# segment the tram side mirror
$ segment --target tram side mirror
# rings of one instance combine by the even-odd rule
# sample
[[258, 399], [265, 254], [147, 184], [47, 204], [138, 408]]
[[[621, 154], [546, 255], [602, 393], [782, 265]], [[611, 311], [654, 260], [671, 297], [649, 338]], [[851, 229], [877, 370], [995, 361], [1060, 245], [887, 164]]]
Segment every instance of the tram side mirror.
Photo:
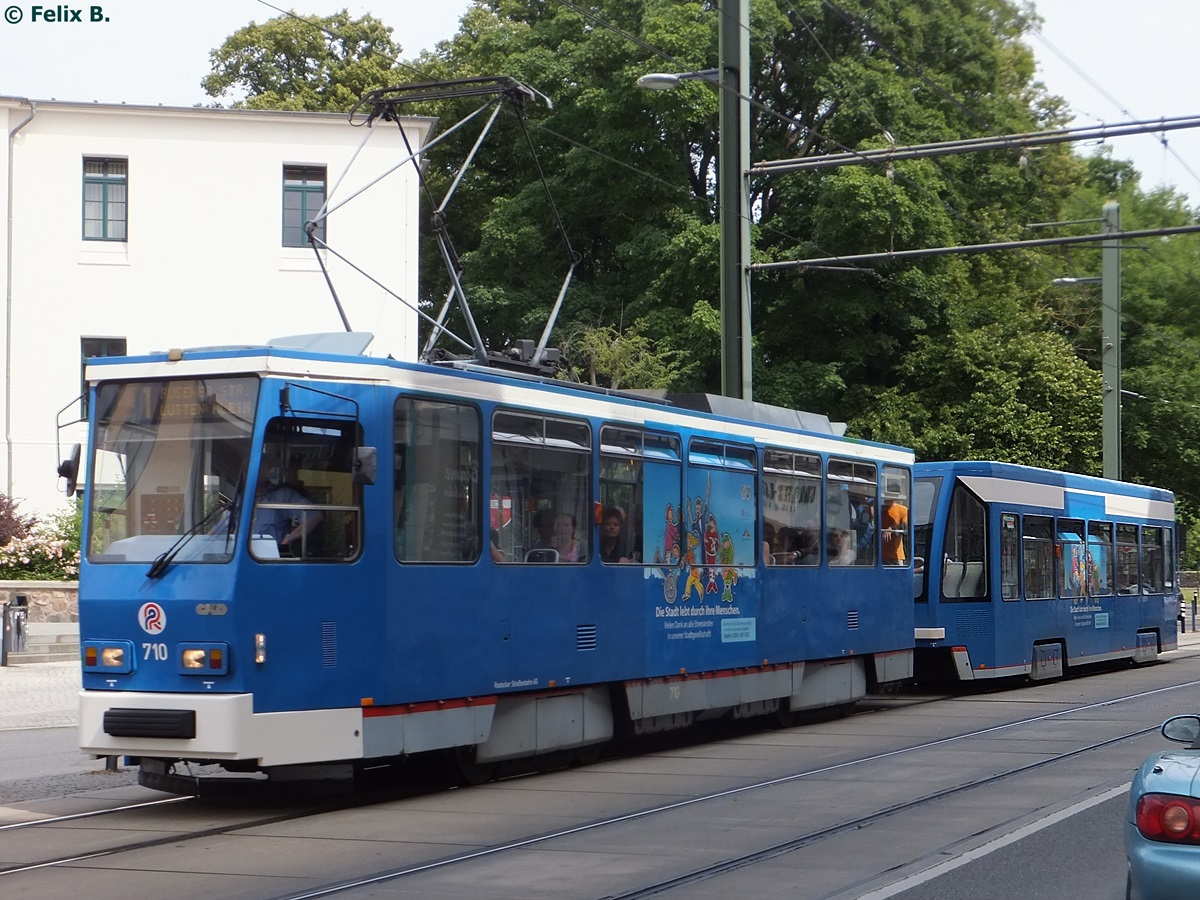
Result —
[[81, 452], [81, 445], [77, 443], [73, 446], [69, 457], [61, 461], [57, 469], [57, 474], [67, 480], [65, 491], [67, 497], [73, 497], [77, 491], [78, 483], [78, 475]]
[[377, 452], [375, 447], [355, 447], [353, 470], [353, 483], [370, 485], [375, 483], [377, 470]]

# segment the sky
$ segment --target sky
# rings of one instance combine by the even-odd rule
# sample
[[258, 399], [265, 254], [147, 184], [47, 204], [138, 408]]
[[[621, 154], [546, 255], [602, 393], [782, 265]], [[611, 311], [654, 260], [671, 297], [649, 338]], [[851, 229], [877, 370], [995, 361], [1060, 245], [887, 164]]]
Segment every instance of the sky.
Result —
[[[200, 87], [200, 80], [211, 71], [209, 53], [237, 30], [253, 21], [260, 23], [293, 9], [303, 14], [329, 15], [344, 8], [356, 19], [369, 12], [393, 28], [392, 38], [402, 47], [402, 58], [411, 58], [456, 33], [459, 20], [470, 0], [375, 0], [369, 4], [344, 0], [271, 0], [271, 6], [257, 0], [199, 0], [193, 3], [163, 0], [0, 0], [5, 13], [0, 21], [0, 95], [47, 99], [180, 106], [214, 102]], [[40, 5], [48, 10], [65, 5], [81, 10], [81, 22], [32, 21], [34, 7]], [[107, 22], [90, 22], [92, 8], [99, 5]]]
[[[1076, 117], [1073, 126], [1091, 126], [1135, 120], [1200, 116], [1200, 94], [1194, 89], [1196, 40], [1200, 30], [1200, 4], [1192, 0], [1037, 0], [1036, 9], [1045, 22], [1039, 32], [1026, 38], [1039, 63], [1038, 76], [1051, 92], [1066, 98]], [[1112, 140], [1114, 158], [1131, 159], [1141, 174], [1143, 191], [1168, 185], [1189, 196], [1191, 204], [1200, 205], [1200, 128]], [[1078, 152], [1092, 152], [1092, 148], [1076, 144]], [[1165, 137], [1169, 146], [1165, 149], [1159, 137]]]
[[[81, 10], [81, 22], [33, 22], [34, 2], [3, 0], [4, 16], [0, 23], [0, 95], [49, 99], [191, 106], [212, 101], [198, 85], [210, 69], [208, 54], [239, 27], [279, 15], [278, 7], [328, 14], [344, 7], [355, 17], [369, 12], [390, 25], [406, 59], [453, 35], [470, 0], [375, 0], [369, 4], [336, 0], [272, 0], [273, 7], [257, 0], [203, 0], [196, 4], [172, 0], [106, 0], [99, 5], [106, 22], [90, 22], [93, 1], [67, 0]], [[1064, 96], [1076, 114], [1075, 126], [1200, 114], [1200, 98], [1192, 88], [1194, 45], [1200, 32], [1200, 4], [1194, 0], [1037, 0], [1036, 7], [1045, 25], [1026, 39], [1039, 61], [1038, 76], [1052, 92]], [[1142, 175], [1142, 188], [1173, 186], [1200, 204], [1200, 129], [1166, 133], [1169, 150], [1153, 135], [1112, 140], [1115, 156], [1132, 160]]]

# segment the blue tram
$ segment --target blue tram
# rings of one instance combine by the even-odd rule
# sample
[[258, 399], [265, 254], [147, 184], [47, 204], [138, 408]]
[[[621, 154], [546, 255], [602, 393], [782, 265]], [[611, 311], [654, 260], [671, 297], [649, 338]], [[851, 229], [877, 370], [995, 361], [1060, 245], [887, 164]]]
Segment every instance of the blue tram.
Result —
[[1092, 477], [991, 462], [920, 463], [914, 469], [913, 513], [915, 553], [916, 665], [918, 677], [976, 680], [1023, 675], [1035, 680], [1061, 676], [1068, 667], [1126, 659], [1144, 663], [1177, 646], [1173, 494], [1164, 490]]
[[704, 395], [659, 399], [607, 392], [470, 363], [412, 364], [361, 355], [369, 336], [345, 334], [282, 339], [257, 347], [211, 348], [92, 360], [80, 614], [83, 666], [79, 744], [85, 752], [136, 759], [142, 783], [168, 790], [196, 790], [180, 763], [214, 764], [267, 781], [349, 776], [365, 765], [440, 750], [476, 778], [496, 762], [555, 751], [583, 752], [615, 736], [678, 728], [708, 717], [776, 714], [853, 703], [873, 684], [912, 677], [912, 542], [907, 523], [886, 525], [876, 511], [891, 503], [911, 503], [911, 451], [847, 439], [824, 417]]

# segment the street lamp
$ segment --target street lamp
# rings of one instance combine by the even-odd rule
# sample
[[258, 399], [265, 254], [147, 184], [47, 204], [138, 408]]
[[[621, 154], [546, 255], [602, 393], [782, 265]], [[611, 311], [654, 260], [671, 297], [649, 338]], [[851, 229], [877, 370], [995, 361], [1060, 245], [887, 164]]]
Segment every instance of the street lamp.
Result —
[[720, 70], [713, 68], [691, 72], [677, 73], [649, 73], [638, 78], [637, 83], [640, 88], [655, 90], [669, 90], [678, 87], [683, 81], [692, 80], [705, 80], [719, 86], [717, 76]]
[[639, 87], [659, 90], [672, 89], [685, 80], [707, 80], [720, 89], [718, 136], [718, 187], [720, 247], [721, 373], [721, 391], [724, 396], [752, 400], [752, 369], [749, 265], [750, 259], [750, 213], [748, 199], [747, 166], [750, 152], [749, 123], [749, 0], [718, 0], [719, 20], [718, 48], [719, 66], [715, 69], [673, 74], [653, 73], [638, 78]]

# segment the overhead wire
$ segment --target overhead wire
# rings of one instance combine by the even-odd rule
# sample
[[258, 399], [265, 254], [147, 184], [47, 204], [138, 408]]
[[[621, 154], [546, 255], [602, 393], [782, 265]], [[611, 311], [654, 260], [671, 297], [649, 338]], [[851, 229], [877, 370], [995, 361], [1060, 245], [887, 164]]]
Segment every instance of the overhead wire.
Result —
[[[597, 15], [568, 0], [557, 0], [560, 4], [603, 27], [621, 36], [680, 69], [689, 70], [689, 65], [646, 41], [621, 29]], [[668, 187], [674, 187], [664, 179], [539, 123], [533, 125], [556, 138], [564, 141], [639, 175]], [[737, 95], [762, 112], [783, 122], [791, 128], [805, 127], [792, 117], [783, 115], [752, 97]], [[265, 0], [257, 0], [264, 5], [307, 24], [335, 39], [342, 39], [342, 36], [312, 20], [275, 6]], [[923, 73], [909, 67], [924, 82], [966, 113], [981, 121], [974, 113], [946, 92]], [[822, 250], [815, 242], [802, 240], [769, 224], [758, 223], [760, 228], [768, 229], [799, 244], [803, 243]], [[817, 137], [849, 153], [859, 153], [824, 134], [808, 129]], [[982, 234], [991, 234], [986, 229], [947, 206], [947, 211], [976, 228]], [[420, 69], [381, 53], [392, 64], [424, 76]], [[829, 58], [828, 50], [822, 46], [802, 17], [794, 10], [790, 10], [805, 26], [822, 51]], [[897, 62], [903, 64], [893, 50], [874, 36], [873, 40]], [[830, 0], [823, 0], [824, 4], [843, 17], [851, 15]], [[912, 291], [909, 286], [874, 273], [885, 281]], [[679, 188], [679, 194], [696, 200], [694, 193], [684, 188]], [[711, 82], [720, 90], [729, 90], [714, 78]], [[886, 130], [872, 112], [872, 118], [882, 131]], [[925, 191], [920, 185], [912, 184], [915, 189]], [[861, 271], [847, 265], [848, 271]], [[841, 259], [835, 254], [829, 254], [836, 259]], [[762, 33], [754, 32], [764, 38]]]
[[[1131, 120], [1138, 119], [1135, 115], [1088, 73], [1071, 59], [1048, 39], [1034, 21], [1018, 12], [1019, 17], [1027, 30], [1033, 34], [1056, 56], [1106, 99], [1120, 110], [1123, 115]], [[1157, 139], [1166, 152], [1170, 153], [1190, 176], [1200, 184], [1200, 177], [1177, 152], [1164, 135]], [[1087, 114], [1092, 118], [1102, 122], [1102, 118], [1093, 114]]]
[[[920, 68], [909, 63], [896, 51], [880, 39], [877, 33], [864, 21], [830, 0], [822, 0], [822, 5], [832, 11], [850, 26], [861, 31], [897, 65], [914, 72], [921, 81], [928, 85], [988, 131], [993, 130], [981, 117], [926, 75]], [[950, 215], [993, 243], [999, 240], [996, 234], [967, 215], [951, 206], [946, 200], [899, 172], [889, 169], [900, 180], [940, 206]], [[833, 64], [834, 59], [805, 18], [794, 7], [788, 9], [788, 13], [800, 22], [821, 53]], [[1050, 268], [1044, 264], [1040, 256], [1021, 251], [1017, 251], [1029, 261], [1053, 277]], [[866, 104], [867, 113], [883, 135], [890, 135], [889, 131], [877, 117], [871, 104]], [[953, 181], [936, 159], [932, 162], [948, 181]], [[872, 161], [875, 165], [881, 166], [887, 163]]]

